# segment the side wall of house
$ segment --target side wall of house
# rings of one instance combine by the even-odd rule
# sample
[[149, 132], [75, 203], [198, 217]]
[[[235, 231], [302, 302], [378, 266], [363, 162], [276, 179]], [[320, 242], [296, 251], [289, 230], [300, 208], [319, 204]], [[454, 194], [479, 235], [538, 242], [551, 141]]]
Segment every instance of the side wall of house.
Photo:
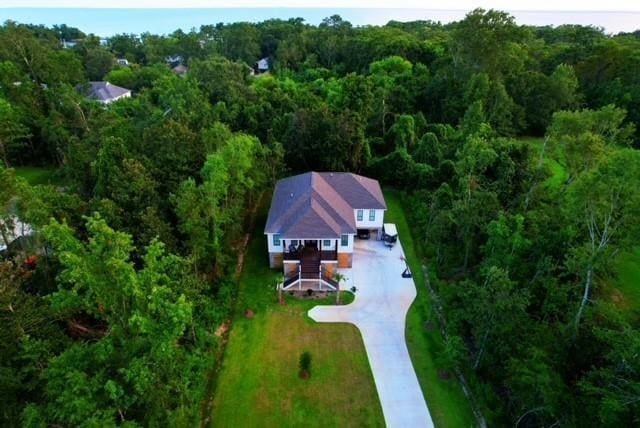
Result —
[[266, 234], [267, 238], [268, 250], [269, 253], [275, 253], [279, 252], [282, 253], [284, 249], [283, 248], [283, 243], [281, 238], [280, 243], [280, 245], [274, 245], [273, 238], [273, 234], [267, 233], [269, 234]]
[[373, 235], [372, 239], [380, 239], [381, 235], [381, 231], [384, 221], [384, 214], [385, 210], [381, 209], [374, 209], [374, 220], [369, 220], [370, 216], [370, 209], [362, 209], [362, 220], [358, 222], [358, 209], [354, 209], [354, 217], [356, 220], [356, 229], [366, 229], [374, 231], [377, 235]]
[[337, 257], [338, 261], [338, 268], [348, 268], [352, 267], [353, 254], [354, 246], [354, 241], [355, 235], [349, 234], [348, 237], [348, 245], [343, 247], [339, 241]]
[[269, 252], [269, 262], [270, 268], [282, 268], [283, 266], [283, 255], [280, 251], [280, 253], [275, 253]]

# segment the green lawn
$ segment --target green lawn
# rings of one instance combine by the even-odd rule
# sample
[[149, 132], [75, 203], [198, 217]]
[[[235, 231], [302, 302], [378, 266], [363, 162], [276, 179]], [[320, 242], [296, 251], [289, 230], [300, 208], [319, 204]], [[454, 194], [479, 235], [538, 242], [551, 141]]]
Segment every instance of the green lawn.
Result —
[[23, 167], [15, 167], [16, 175], [25, 179], [30, 185], [44, 185], [48, 184], [55, 185], [60, 184], [60, 178], [56, 175], [57, 170], [52, 167], [40, 167], [27, 166]]
[[[287, 296], [287, 305], [278, 305], [275, 285], [280, 272], [269, 270], [266, 249], [266, 242], [263, 233], [264, 215], [257, 223], [247, 252], [245, 268], [241, 277], [237, 309], [215, 391], [212, 418], [212, 427], [233, 427], [256, 426], [275, 427], [298, 426], [312, 427], [337, 426], [343, 427], [384, 426], [384, 420], [360, 333], [355, 326], [344, 324], [317, 324], [306, 316], [307, 309], [327, 301], [298, 300]], [[304, 350], [312, 354], [312, 368], [310, 380], [301, 380], [298, 375], [298, 360]], [[244, 311], [248, 308], [256, 314], [250, 319], [244, 317]]]
[[437, 328], [429, 330], [425, 328], [425, 323], [434, 318], [425, 286], [422, 264], [415, 247], [409, 227], [398, 194], [394, 191], [388, 190], [384, 192], [388, 210], [385, 214], [385, 221], [396, 224], [404, 252], [414, 277], [418, 292], [416, 300], [411, 307], [407, 316], [406, 337], [410, 355], [434, 422], [437, 427], [470, 427], [476, 425], [468, 402], [459, 384], [455, 378], [448, 380], [442, 380], [438, 375], [438, 356], [443, 347], [442, 338]]

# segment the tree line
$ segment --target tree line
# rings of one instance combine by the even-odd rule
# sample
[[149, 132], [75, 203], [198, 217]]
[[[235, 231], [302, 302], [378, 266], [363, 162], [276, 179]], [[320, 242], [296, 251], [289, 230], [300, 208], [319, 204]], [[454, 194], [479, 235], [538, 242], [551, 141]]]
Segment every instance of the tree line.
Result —
[[[0, 154], [5, 167], [0, 170], [0, 214], [4, 228], [19, 218], [37, 230], [29, 251], [6, 257], [0, 270], [2, 330], [0, 344], [0, 391], [3, 423], [94, 425], [193, 425], [200, 419], [199, 406], [207, 391], [204, 382], [219, 341], [214, 332], [231, 308], [234, 291], [232, 275], [240, 236], [246, 231], [248, 215], [264, 191], [285, 174], [311, 170], [353, 171], [367, 174], [401, 190], [413, 227], [444, 303], [450, 331], [444, 358], [467, 373], [490, 422], [500, 425], [632, 426], [638, 423], [640, 397], [638, 316], [622, 314], [608, 296], [604, 284], [614, 275], [615, 257], [638, 244], [640, 80], [640, 36], [638, 32], [608, 36], [600, 28], [578, 26], [542, 27], [519, 26], [506, 12], [478, 10], [469, 13], [464, 20], [448, 24], [425, 21], [356, 27], [334, 15], [315, 27], [299, 19], [209, 25], [168, 35], [118, 34], [102, 44], [99, 38], [62, 25], [51, 28], [6, 22], [0, 29]], [[104, 80], [134, 90], [134, 97], [105, 106], [84, 98], [75, 88], [89, 80]], [[60, 185], [30, 185], [10, 167], [54, 165]], [[250, 66], [263, 56], [270, 59], [271, 72], [255, 77]], [[174, 74], [165, 61], [176, 56], [189, 68], [184, 78]], [[62, 39], [79, 39], [72, 49], [62, 49]], [[129, 66], [117, 65], [116, 58], [127, 58]]]

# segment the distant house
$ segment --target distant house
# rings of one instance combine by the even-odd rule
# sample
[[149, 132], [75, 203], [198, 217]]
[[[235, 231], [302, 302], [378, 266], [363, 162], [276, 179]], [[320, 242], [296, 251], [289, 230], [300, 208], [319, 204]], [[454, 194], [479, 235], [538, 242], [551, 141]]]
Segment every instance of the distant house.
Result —
[[129, 66], [130, 65], [129, 61], [125, 58], [119, 58], [116, 60], [117, 64], [125, 66]]
[[81, 87], [84, 91], [86, 96], [104, 104], [108, 104], [120, 99], [131, 97], [131, 90], [114, 85], [108, 82], [100, 81], [98, 82], [89, 82], [89, 84]]
[[283, 267], [285, 276], [284, 289], [299, 285], [305, 289], [316, 287], [332, 290], [336, 285], [332, 275], [336, 268], [348, 268], [352, 266], [355, 235], [371, 236], [381, 240], [386, 204], [379, 184], [376, 180], [351, 173], [309, 172], [280, 180], [276, 185], [264, 232], [268, 242], [269, 263], [272, 268]]
[[182, 64], [180, 64], [172, 68], [172, 71], [176, 74], [181, 77], [185, 77], [186, 74], [189, 68]]
[[175, 54], [173, 55], [169, 55], [165, 57], [165, 63], [169, 65], [172, 69], [173, 68], [179, 65], [183, 64], [184, 60], [182, 56], [180, 55]]
[[7, 219], [0, 221], [0, 255], [12, 247], [20, 247], [22, 242], [33, 234], [33, 230], [30, 225], [21, 221], [16, 216], [12, 216]]
[[82, 39], [76, 39], [68, 40], [62, 39], [61, 42], [63, 49], [70, 49], [75, 47], [81, 40]]
[[260, 74], [263, 73], [268, 72], [270, 68], [270, 64], [268, 56], [257, 61], [254, 65], [254, 70], [256, 74]]

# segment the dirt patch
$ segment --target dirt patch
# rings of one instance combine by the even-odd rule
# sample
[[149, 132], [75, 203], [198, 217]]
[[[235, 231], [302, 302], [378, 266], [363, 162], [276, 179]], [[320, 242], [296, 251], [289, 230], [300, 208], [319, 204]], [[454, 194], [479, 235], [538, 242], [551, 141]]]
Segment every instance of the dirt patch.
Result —
[[288, 292], [292, 296], [302, 300], [312, 300], [323, 299], [329, 296], [334, 294], [327, 291], [319, 291], [313, 290], [310, 294], [309, 290], [292, 290]]
[[255, 314], [253, 310], [247, 308], [244, 312], [244, 314], [245, 318], [249, 319], [253, 319], [255, 316]]
[[215, 332], [215, 336], [219, 338], [226, 334], [229, 329], [230, 325], [230, 321], [231, 320], [227, 319], [217, 328]]
[[610, 297], [611, 301], [617, 306], [625, 306], [625, 297], [619, 289], [615, 288], [611, 291]]

